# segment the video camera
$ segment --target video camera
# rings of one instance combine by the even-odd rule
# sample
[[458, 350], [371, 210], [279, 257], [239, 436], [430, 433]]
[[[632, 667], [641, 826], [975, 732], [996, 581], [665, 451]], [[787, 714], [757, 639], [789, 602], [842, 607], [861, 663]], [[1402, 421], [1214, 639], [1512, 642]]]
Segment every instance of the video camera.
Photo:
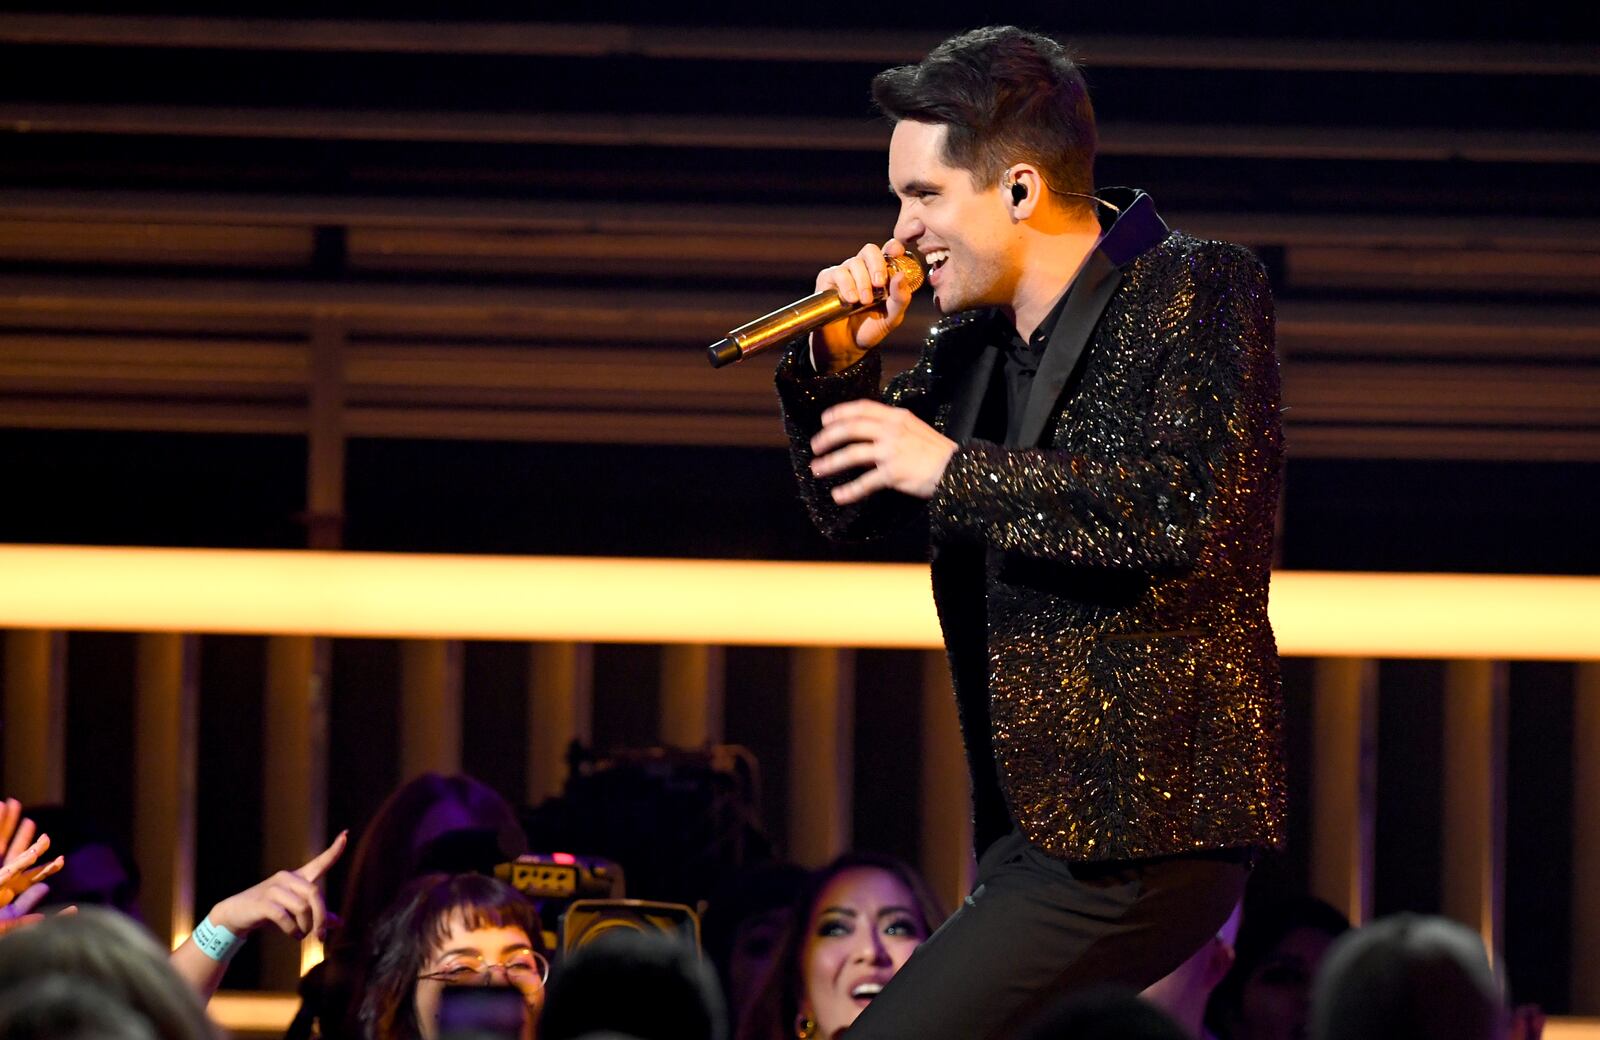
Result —
[[529, 854], [495, 866], [493, 874], [527, 896], [539, 912], [546, 948], [564, 954], [618, 930], [666, 934], [699, 948], [699, 916], [688, 905], [625, 898], [625, 876], [620, 864], [601, 858], [558, 852]]

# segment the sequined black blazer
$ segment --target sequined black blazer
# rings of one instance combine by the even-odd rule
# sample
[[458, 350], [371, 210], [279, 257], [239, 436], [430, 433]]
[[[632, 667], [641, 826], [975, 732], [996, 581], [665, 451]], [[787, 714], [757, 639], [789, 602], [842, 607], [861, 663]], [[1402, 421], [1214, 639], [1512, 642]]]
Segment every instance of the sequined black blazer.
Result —
[[890, 382], [881, 399], [912, 411], [960, 443], [929, 503], [887, 491], [844, 509], [831, 502], [828, 482], [810, 478], [808, 441], [831, 403], [880, 393], [877, 351], [842, 373], [818, 376], [801, 341], [791, 345], [778, 369], [779, 391], [803, 497], [818, 527], [839, 540], [872, 537], [927, 509], [935, 598], [949, 653], [973, 787], [975, 838], [980, 851], [1015, 823], [1035, 846], [1066, 860], [1132, 859], [1203, 849], [1280, 845], [1285, 815], [1278, 660], [1266, 608], [1282, 445], [1272, 302], [1264, 270], [1245, 249], [1168, 232], [1156, 217], [1155, 232], [1119, 256], [1112, 231], [1096, 257], [1103, 277], [1079, 335], [1082, 351], [1067, 373], [1051, 372], [1059, 326], [1034, 384], [1034, 448], [1011, 450], [969, 436], [1002, 340], [989, 312], [956, 314], [935, 327], [916, 365]]

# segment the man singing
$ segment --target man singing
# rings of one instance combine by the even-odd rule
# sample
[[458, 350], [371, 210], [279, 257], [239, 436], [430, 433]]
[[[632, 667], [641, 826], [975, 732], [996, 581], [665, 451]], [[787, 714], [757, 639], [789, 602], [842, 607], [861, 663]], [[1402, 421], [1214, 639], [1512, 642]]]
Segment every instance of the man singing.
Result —
[[[973, 787], [977, 885], [957, 914], [922, 947], [850, 1029], [850, 1040], [1003, 1037], [1045, 1003], [1075, 989], [1112, 982], [1137, 990], [1162, 977], [1214, 935], [1240, 897], [1254, 853], [1282, 842], [1284, 820], [1280, 678], [1266, 602], [1282, 448], [1271, 295], [1262, 267], [1244, 248], [1170, 232], [1142, 191], [1094, 188], [1095, 121], [1081, 72], [1054, 41], [1009, 26], [954, 36], [916, 65], [885, 70], [872, 83], [875, 103], [895, 124], [889, 150], [889, 183], [901, 206], [893, 238], [820, 273], [816, 283], [855, 305], [886, 287], [885, 301], [789, 345], [777, 378], [803, 496], [820, 529], [842, 540], [876, 536], [926, 512], [934, 591], [949, 656]], [[877, 346], [903, 318], [910, 294], [883, 257], [919, 253], [942, 313], [916, 365], [880, 391]]]

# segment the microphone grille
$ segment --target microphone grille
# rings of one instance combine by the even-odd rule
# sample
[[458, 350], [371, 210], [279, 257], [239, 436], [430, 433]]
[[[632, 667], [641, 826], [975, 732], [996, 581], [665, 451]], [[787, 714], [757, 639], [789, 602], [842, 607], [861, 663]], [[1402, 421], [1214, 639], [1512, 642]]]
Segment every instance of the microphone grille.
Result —
[[908, 254], [884, 257], [892, 275], [896, 273], [900, 274], [909, 290], [914, 293], [922, 286], [925, 280], [924, 270], [916, 258]]

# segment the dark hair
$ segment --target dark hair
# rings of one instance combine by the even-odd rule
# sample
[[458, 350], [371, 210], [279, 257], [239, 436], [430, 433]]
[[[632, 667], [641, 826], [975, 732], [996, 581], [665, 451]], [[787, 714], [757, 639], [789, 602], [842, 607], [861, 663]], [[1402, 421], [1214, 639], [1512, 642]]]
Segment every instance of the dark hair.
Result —
[[352, 857], [351, 869], [342, 905], [338, 938], [348, 935], [358, 945], [364, 945], [366, 930], [391, 903], [402, 886], [426, 867], [422, 860], [428, 848], [417, 843], [417, 824], [435, 807], [452, 803], [463, 807], [483, 831], [492, 831], [501, 839], [508, 859], [524, 853], [526, 841], [511, 807], [496, 791], [470, 776], [425, 773], [403, 784], [386, 798], [362, 834]]
[[398, 787], [384, 801], [365, 828], [352, 854], [338, 925], [330, 931], [325, 962], [302, 982], [301, 991], [305, 1004], [286, 1036], [310, 1036], [313, 1016], [323, 1036], [344, 1040], [360, 1033], [357, 1015], [364, 983], [365, 955], [373, 925], [408, 881], [423, 873], [435, 871], [455, 873], [488, 865], [426, 862], [439, 842], [418, 843], [418, 826], [428, 813], [441, 805], [460, 805], [475, 824], [474, 832], [500, 848], [490, 859], [512, 859], [526, 850], [526, 842], [513, 809], [496, 791], [470, 776], [424, 773]]
[[947, 126], [943, 157], [948, 165], [969, 171], [976, 189], [993, 187], [1009, 165], [1024, 160], [1039, 166], [1051, 190], [1092, 194], [1097, 135], [1093, 110], [1082, 71], [1056, 40], [1011, 26], [991, 26], [962, 33], [943, 42], [917, 64], [886, 69], [874, 78], [871, 92], [876, 106], [893, 121], [909, 120]]
[[1245, 984], [1260, 965], [1290, 933], [1303, 928], [1319, 931], [1334, 939], [1350, 930], [1349, 920], [1328, 902], [1309, 896], [1296, 896], [1265, 905], [1246, 904], [1235, 949], [1236, 959], [1228, 973], [1213, 991], [1205, 1012], [1205, 1025], [1220, 1036], [1229, 1035], [1232, 1019], [1238, 1014]]
[[[776, 942], [784, 932], [784, 926], [797, 894], [806, 883], [810, 873], [797, 865], [786, 863], [761, 863], [740, 868], [714, 892], [701, 919], [702, 949], [716, 970], [731, 1020], [737, 1020], [745, 1000], [754, 994], [735, 992], [732, 968], [736, 949], [748, 924], [774, 918], [772, 931], [773, 953], [777, 953]], [[746, 984], [758, 984], [760, 979], [748, 979]]]
[[0, 943], [0, 991], [30, 986], [48, 975], [69, 975], [93, 986], [109, 999], [116, 999], [144, 1018], [160, 1040], [215, 1040], [217, 1035], [206, 1015], [196, 994], [168, 963], [167, 955], [138, 923], [113, 910], [89, 906], [69, 915], [54, 915], [37, 924], [8, 933]]
[[48, 976], [0, 991], [0, 1035], [10, 1040], [159, 1040], [149, 1022], [121, 1001], [86, 980], [62, 974]]
[[72, 854], [89, 846], [101, 845], [110, 852], [126, 878], [111, 895], [109, 906], [138, 918], [137, 905], [141, 877], [139, 867], [127, 847], [92, 817], [76, 808], [62, 804], [30, 805], [25, 815], [35, 823], [37, 833], [50, 835], [52, 856], [64, 854], [68, 857], [67, 868], [50, 882], [44, 907], [106, 903], [99, 892], [81, 892], [67, 886], [76, 880]]
[[860, 868], [878, 869], [896, 877], [912, 895], [926, 936], [942, 922], [945, 916], [924, 880], [909, 865], [894, 857], [865, 853], [845, 853], [826, 866], [810, 874], [793, 906], [788, 927], [769, 972], [759, 991], [741, 1017], [736, 1034], [737, 1040], [778, 1040], [792, 1035], [794, 1018], [799, 1011], [803, 986], [801, 961], [816, 901], [829, 883], [844, 871]]
[[727, 1027], [715, 975], [690, 943], [661, 934], [616, 932], [581, 947], [568, 956], [548, 987], [546, 1008], [539, 1022], [540, 1040], [573, 1040], [598, 1033], [620, 1034], [645, 1040], [727, 1040]]
[[1461, 924], [1439, 917], [1402, 914], [1380, 920], [1344, 936], [1330, 949], [1314, 986], [1309, 1026], [1312, 1040], [1424, 1040], [1436, 1037], [1451, 1040], [1492, 1040], [1499, 1035], [1506, 1013], [1481, 938]]
[[420, 877], [407, 885], [373, 929], [364, 991], [359, 996], [359, 1013], [363, 1034], [375, 1040], [417, 1040], [421, 1034], [415, 1011], [415, 987], [419, 975], [458, 917], [468, 928], [522, 928], [536, 949], [542, 949], [542, 935], [536, 910], [520, 892], [500, 880], [476, 874], [447, 875], [437, 874]]
[[1184, 1031], [1164, 1012], [1131, 992], [1113, 988], [1098, 988], [1066, 997], [1051, 1006], [1018, 1034], [1018, 1040], [1186, 1040]]

